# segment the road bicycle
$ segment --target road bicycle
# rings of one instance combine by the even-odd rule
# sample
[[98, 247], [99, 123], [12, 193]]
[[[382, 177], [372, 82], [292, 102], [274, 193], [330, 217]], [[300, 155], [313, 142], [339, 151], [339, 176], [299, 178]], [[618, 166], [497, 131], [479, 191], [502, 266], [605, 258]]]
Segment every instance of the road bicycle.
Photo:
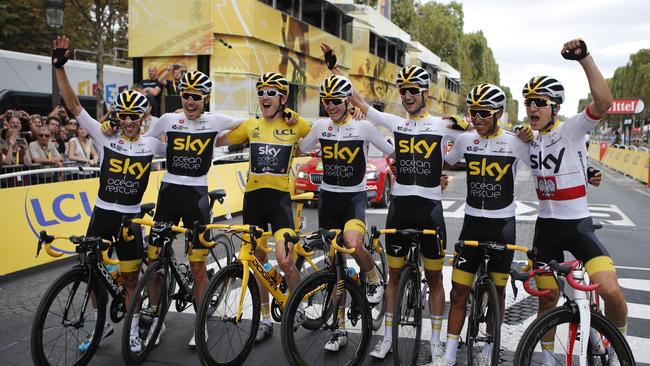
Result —
[[[106, 306], [108, 302], [107, 291], [111, 298], [109, 313], [112, 323], [119, 323], [125, 316], [125, 291], [119, 280], [105, 266], [116, 265], [120, 262], [110, 258], [108, 252], [114, 242], [97, 237], [79, 236], [53, 236], [42, 230], [39, 235], [36, 256], [44, 249], [49, 256], [62, 257], [64, 253], [52, 247], [54, 240], [66, 240], [75, 245], [78, 263], [55, 279], [43, 297], [37, 309], [32, 326], [30, 343], [32, 359], [35, 365], [85, 365], [90, 361], [97, 349], [101, 340], [107, 316]], [[140, 217], [147, 213], [151, 215], [155, 204], [150, 203], [141, 205]], [[91, 337], [90, 345], [82, 353], [79, 349], [79, 345]], [[88, 302], [94, 297], [97, 310], [96, 316], [92, 316], [93, 306]]]
[[[327, 268], [312, 274], [303, 280], [289, 298], [282, 319], [282, 346], [288, 361], [294, 365], [332, 364], [353, 365], [361, 365], [367, 356], [372, 334], [372, 320], [371, 307], [365, 296], [366, 279], [363, 273], [358, 274], [346, 265], [344, 254], [353, 254], [355, 250], [344, 248], [339, 230], [321, 230], [316, 233], [286, 238], [290, 242], [298, 242], [301, 238], [321, 244], [330, 259]], [[340, 341], [342, 347], [335, 352], [323, 351], [327, 342], [344, 336], [344, 342]], [[382, 253], [381, 248], [377, 246], [375, 250]], [[373, 240], [374, 245], [378, 245], [378, 240]]]
[[[467, 346], [467, 365], [498, 365], [500, 357], [500, 345], [501, 311], [500, 302], [494, 281], [491, 277], [488, 269], [490, 260], [496, 261], [508, 251], [521, 251], [528, 255], [527, 269], [532, 266], [533, 254], [525, 247], [516, 245], [491, 242], [485, 242], [461, 240], [455, 244], [455, 252], [459, 253], [464, 246], [478, 247], [481, 252], [482, 258], [470, 289], [467, 329], [467, 333], [465, 341]], [[490, 350], [489, 355], [482, 350]]]
[[[522, 336], [514, 356], [514, 365], [542, 365], [542, 352], [540, 343], [543, 336], [551, 332], [554, 336], [554, 347], [553, 356], [555, 365], [635, 365], [633, 354], [625, 338], [611, 322], [600, 313], [597, 290], [600, 284], [589, 284], [582, 262], [577, 260], [560, 264], [553, 259], [548, 265], [529, 272], [511, 271], [514, 280], [522, 281], [525, 291], [534, 296], [544, 296], [549, 294], [550, 290], [534, 290], [530, 284], [530, 279], [537, 275], [552, 275], [558, 286], [561, 296], [566, 300], [564, 304], [543, 314], [530, 324]], [[564, 279], [574, 291], [565, 291], [565, 282], [559, 278]]]
[[[276, 276], [264, 269], [262, 263], [255, 257], [254, 252], [261, 249], [268, 254], [272, 249], [258, 245], [258, 240], [273, 235], [253, 225], [233, 225], [212, 224], [198, 226], [197, 232], [202, 233], [210, 229], [216, 229], [238, 236], [241, 240], [241, 247], [235, 262], [223, 268], [212, 278], [198, 307], [196, 317], [196, 350], [203, 365], [238, 365], [244, 362], [251, 351], [260, 322], [260, 298], [257, 283], [251, 279], [251, 274], [260, 279], [275, 301], [273, 315], [276, 320], [280, 319], [288, 297], [286, 280], [280, 275]], [[308, 262], [312, 270], [318, 271], [317, 265], [310, 259], [314, 254], [313, 250], [307, 251], [299, 241], [294, 247], [294, 252]], [[205, 246], [212, 246], [201, 233], [197, 239]], [[287, 254], [289, 244], [285, 239], [285, 247]], [[304, 261], [296, 264], [301, 268]]]

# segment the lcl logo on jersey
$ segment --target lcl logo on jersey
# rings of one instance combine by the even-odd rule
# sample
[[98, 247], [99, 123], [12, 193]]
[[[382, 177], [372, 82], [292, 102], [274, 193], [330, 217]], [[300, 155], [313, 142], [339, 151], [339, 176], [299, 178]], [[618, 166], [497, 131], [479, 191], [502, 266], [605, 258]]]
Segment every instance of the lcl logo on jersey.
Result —
[[346, 147], [339, 148], [338, 142], [331, 146], [323, 146], [323, 157], [329, 159], [334, 159], [343, 160], [350, 164], [352, 163], [359, 152], [361, 148], [357, 147], [353, 149]]
[[193, 140], [189, 134], [185, 137], [178, 137], [173, 139], [173, 150], [180, 151], [178, 150], [192, 151], [197, 152], [197, 155], [202, 155], [205, 150], [211, 143], [211, 139], [203, 140], [198, 138]]
[[552, 154], [548, 154], [542, 157], [542, 153], [540, 150], [537, 155], [530, 155], [531, 167], [533, 169], [541, 169], [542, 167], [546, 169], [553, 169], [553, 173], [556, 174], [559, 172], [561, 166], [562, 160], [565, 150], [563, 147], [560, 151], [558, 156], [556, 157]]
[[129, 158], [123, 160], [115, 158], [111, 158], [109, 161], [110, 166], [109, 171], [114, 173], [121, 174], [129, 174], [133, 176], [138, 180], [149, 170], [151, 163], [149, 162], [143, 165], [141, 162], [133, 162], [133, 164]]
[[415, 137], [412, 137], [409, 139], [398, 140], [400, 154], [401, 153], [412, 153], [424, 154], [424, 158], [427, 159], [429, 158], [435, 149], [439, 142], [426, 143], [428, 142], [424, 140], [415, 141]]
[[292, 129], [290, 128], [286, 128], [288, 129], [274, 129], [274, 137], [280, 140], [286, 141], [290, 139], [294, 136], [296, 135]]
[[472, 161], [468, 163], [469, 175], [475, 175], [496, 177], [494, 181], [499, 182], [508, 171], [511, 165], [512, 164], [508, 163], [502, 166], [497, 162], [488, 163], [486, 158], [484, 158], [479, 161]]

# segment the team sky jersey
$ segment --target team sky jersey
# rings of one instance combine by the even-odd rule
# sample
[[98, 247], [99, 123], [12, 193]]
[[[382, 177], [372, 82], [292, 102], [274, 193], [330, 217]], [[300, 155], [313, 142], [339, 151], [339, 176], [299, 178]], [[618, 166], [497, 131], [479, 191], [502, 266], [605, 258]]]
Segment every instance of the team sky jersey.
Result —
[[454, 140], [464, 131], [458, 131], [447, 127], [449, 122], [437, 117], [433, 117], [427, 114], [416, 120], [408, 120], [395, 115], [380, 112], [371, 107], [368, 111], [367, 119], [372, 122], [384, 126], [393, 132], [395, 137], [395, 153], [397, 173], [395, 183], [391, 193], [396, 196], [408, 196], [413, 195], [435, 200], [441, 200], [440, 178], [443, 162], [443, 148], [449, 140]]
[[539, 201], [539, 217], [545, 218], [568, 219], [578, 219], [590, 216], [587, 199], [587, 187], [586, 162], [587, 156], [585, 135], [598, 121], [597, 117], [592, 115], [588, 109], [572, 117], [563, 123], [557, 122], [550, 132], [538, 134], [529, 144], [530, 148], [530, 164]]
[[268, 122], [264, 119], [251, 118], [245, 121], [226, 136], [231, 144], [237, 144], [250, 140], [250, 149], [249, 172], [246, 187], [246, 192], [252, 191], [263, 188], [270, 188], [285, 192], [289, 192], [289, 174], [294, 154], [298, 141], [309, 133], [310, 129], [309, 123], [300, 117], [295, 125], [289, 126], [282, 118], [273, 122]]
[[165, 155], [165, 145], [157, 139], [149, 137], [140, 137], [136, 140], [131, 140], [123, 137], [119, 134], [109, 137], [102, 134], [100, 123], [91, 117], [83, 108], [81, 112], [76, 118], [97, 144], [100, 164], [99, 191], [95, 205], [103, 209], [126, 213], [138, 213], [140, 209], [140, 203], [148, 184], [152, 159], [154, 155]]
[[321, 119], [316, 121], [312, 127], [311, 131], [300, 143], [300, 150], [304, 152], [312, 150], [320, 143], [322, 153], [323, 173], [323, 181], [320, 189], [332, 192], [358, 192], [366, 190], [366, 167], [368, 146], [369, 142], [386, 154], [392, 154], [394, 150], [393, 146], [385, 140], [373, 124], [364, 120], [355, 120], [349, 117], [346, 121], [340, 124], [335, 123], [330, 119]]
[[203, 113], [197, 120], [189, 120], [183, 111], [182, 113], [166, 113], [153, 123], [144, 136], [151, 137], [158, 137], [165, 133], [167, 140], [166, 163], [167, 171], [161, 182], [193, 186], [207, 186], [207, 174], [212, 164], [215, 139], [219, 132], [237, 127], [244, 120], [216, 113]]
[[465, 209], [466, 214], [477, 217], [494, 218], [506, 218], [515, 216], [516, 204], [514, 200], [514, 186], [516, 171], [516, 164], [521, 160], [528, 164], [529, 149], [527, 144], [514, 134], [499, 128], [497, 135], [489, 138], [483, 138], [475, 131], [461, 134], [455, 141], [452, 149], [444, 159], [450, 165], [456, 164], [464, 155], [467, 165], [467, 195]]

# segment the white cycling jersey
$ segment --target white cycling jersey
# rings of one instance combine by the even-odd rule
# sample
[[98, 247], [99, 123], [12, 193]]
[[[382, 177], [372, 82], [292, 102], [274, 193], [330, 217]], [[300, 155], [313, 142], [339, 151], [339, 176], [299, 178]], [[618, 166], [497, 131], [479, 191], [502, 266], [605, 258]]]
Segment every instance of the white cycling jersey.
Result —
[[109, 137], [104, 135], [101, 130], [101, 124], [89, 115], [86, 110], [82, 109], [80, 114], [75, 117], [81, 126], [86, 129], [97, 145], [100, 165], [99, 189], [95, 205], [103, 209], [125, 213], [138, 213], [140, 209], [140, 203], [147, 187], [151, 168], [151, 162], [154, 155], [165, 155], [165, 145], [158, 139], [140, 136], [135, 140], [128, 139], [119, 134]]
[[578, 219], [590, 216], [587, 199], [587, 155], [585, 134], [598, 123], [598, 117], [594, 116], [588, 109], [570, 118], [563, 123], [556, 122], [555, 126], [549, 131], [545, 133], [540, 133], [529, 143], [530, 149], [530, 161], [535, 187], [539, 201], [539, 217], [561, 219]]
[[370, 142], [387, 155], [393, 153], [394, 149], [379, 132], [376, 127], [366, 120], [355, 120], [349, 117], [346, 121], [338, 124], [329, 119], [320, 119], [314, 123], [309, 134], [302, 139], [299, 146], [301, 151], [305, 152], [313, 149], [320, 143], [322, 155], [323, 179], [320, 189], [332, 192], [360, 192], [366, 190], [366, 167], [368, 148]]
[[456, 164], [464, 156], [467, 166], [467, 194], [465, 208], [465, 213], [472, 216], [490, 218], [507, 218], [515, 216], [516, 206], [514, 198], [514, 187], [516, 172], [516, 166], [519, 161], [529, 164], [528, 156], [529, 152], [528, 144], [524, 142], [516, 135], [500, 128], [497, 134], [488, 138], [483, 138], [475, 131], [463, 133], [455, 141], [453, 147], [445, 157], [445, 161], [451, 165]]
[[391, 114], [380, 112], [370, 106], [366, 119], [372, 122], [384, 126], [394, 133], [396, 165], [397, 170], [395, 183], [393, 187], [392, 194], [396, 196], [418, 196], [435, 200], [441, 200], [440, 176], [442, 171], [444, 148], [449, 140], [455, 140], [463, 131], [448, 129], [449, 121], [426, 114], [422, 117], [415, 120], [410, 120]]
[[167, 170], [161, 182], [191, 186], [208, 186], [207, 174], [211, 166], [215, 141], [218, 133], [224, 130], [230, 130], [240, 125], [245, 119], [232, 117], [216, 113], [204, 113], [197, 119], [191, 120], [186, 117], [185, 112], [179, 113], [167, 113], [161, 116], [156, 122], [151, 125], [145, 135], [157, 138], [164, 134], [167, 139], [166, 166]]

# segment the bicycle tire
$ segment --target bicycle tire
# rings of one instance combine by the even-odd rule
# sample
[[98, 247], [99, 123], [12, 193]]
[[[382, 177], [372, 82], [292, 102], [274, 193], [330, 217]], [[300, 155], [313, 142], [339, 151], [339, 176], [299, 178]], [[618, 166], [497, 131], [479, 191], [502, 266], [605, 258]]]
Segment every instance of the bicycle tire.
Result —
[[[500, 330], [501, 326], [500, 307], [499, 300], [495, 285], [491, 278], [487, 277], [482, 277], [473, 289], [471, 300], [472, 298], [468, 319], [466, 343], [467, 343], [467, 365], [479, 364], [483, 365], [487, 363], [484, 357], [481, 353], [483, 347], [491, 345], [490, 360], [490, 365], [495, 366], [498, 364], [500, 356]], [[483, 362], [475, 362], [476, 357], [481, 357]], [[485, 332], [481, 332], [481, 325], [485, 323]], [[491, 327], [488, 325], [490, 320], [492, 324]], [[487, 330], [491, 328], [491, 333]]]
[[210, 278], [216, 274], [220, 270], [224, 267], [233, 262], [232, 244], [230, 239], [227, 234], [219, 233], [212, 240], [215, 244], [213, 247], [209, 248], [206, 265], [208, 276]]
[[[232, 334], [237, 330], [218, 329], [220, 325], [233, 325], [237, 327], [235, 320], [241, 288], [241, 280], [243, 276], [243, 266], [238, 262], [226, 266], [212, 278], [201, 301], [196, 314], [195, 332], [196, 336], [196, 349], [200, 360], [203, 365], [241, 365], [249, 355], [253, 346], [259, 325], [261, 308], [259, 290], [254, 276], [251, 271], [248, 282], [248, 291], [251, 300], [245, 299], [244, 304], [251, 303], [243, 309], [242, 319], [247, 316], [246, 320], [240, 320], [239, 324], [245, 325], [242, 329], [248, 329], [247, 334], [242, 337]], [[225, 338], [231, 341], [245, 339], [240, 343], [241, 350], [236, 351], [231, 343], [227, 348], [214, 349], [219, 341]], [[231, 357], [225, 360], [221, 357]]]
[[[150, 264], [144, 274], [139, 280], [126, 313], [121, 340], [121, 348], [122, 358], [125, 364], [130, 365], [139, 364], [145, 361], [150, 352], [155, 346], [155, 341], [159, 334], [171, 303], [171, 288], [175, 288], [175, 283], [172, 277], [169, 266], [163, 264], [161, 261], [157, 260]], [[143, 322], [143, 303], [148, 303], [146, 309], [151, 309], [151, 299], [149, 295], [150, 285], [150, 281], [156, 281], [162, 285], [156, 284], [152, 286], [160, 288], [160, 295], [157, 301], [158, 307], [151, 316], [152, 320], [152, 328], [150, 328], [145, 339], [141, 339], [142, 345], [140, 352], [132, 352], [130, 348], [130, 332], [131, 326], [136, 310], [140, 316], [140, 322]], [[154, 319], [158, 319], [153, 326]]]
[[[76, 267], [60, 275], [47, 290], [36, 311], [31, 331], [30, 344], [32, 359], [35, 365], [50, 365], [50, 357], [45, 351], [45, 345], [52, 350], [62, 338], [61, 334], [65, 328], [65, 335], [75, 331], [77, 335], [74, 342], [63, 341], [66, 348], [64, 352], [67, 363], [68, 346], [72, 347], [70, 351], [74, 357], [78, 358], [68, 365], [85, 365], [89, 363], [100, 343], [101, 337], [94, 337], [87, 350], [79, 358], [78, 348], [82, 341], [92, 334], [102, 334], [106, 318], [107, 293], [97, 281], [92, 285], [87, 284], [88, 276], [86, 269], [82, 267]], [[60, 307], [70, 303], [73, 316], [77, 315], [75, 309], [77, 295], [81, 295], [78, 301], [82, 301], [89, 286], [95, 294], [97, 309], [97, 317], [94, 323], [86, 318], [84, 322], [84, 327], [75, 329], [74, 325], [70, 326], [64, 324], [62, 315], [58, 316], [51, 327], [47, 326], [48, 316], [54, 314], [54, 305]], [[59, 295], [63, 293], [69, 285], [73, 285], [63, 300], [55, 302]], [[89, 298], [85, 309], [79, 309], [79, 314], [93, 311]], [[55, 336], [54, 340], [48, 342], [44, 331], [45, 327], [49, 328], [47, 333]], [[49, 331], [57, 325], [63, 327], [61, 331]], [[54, 364], [59, 364], [60, 356], [55, 356], [57, 360]], [[80, 332], [86, 333], [80, 338]], [[81, 284], [85, 284], [85, 289]], [[62, 314], [64, 309], [60, 309]], [[53, 341], [54, 345], [50, 346]]]
[[[381, 284], [384, 289], [384, 293], [381, 302], [371, 308], [372, 326], [374, 331], [376, 331], [382, 326], [384, 317], [386, 312], [386, 291], [388, 270], [387, 265], [387, 258], [384, 250], [380, 253], [371, 248], [370, 251], [372, 255], [375, 266], [380, 275]], [[383, 246], [380, 241], [379, 245], [383, 248]]]
[[[517, 347], [513, 361], [515, 366], [522, 365], [530, 365], [541, 364], [541, 362], [533, 358], [534, 353], [538, 343], [543, 335], [550, 330], [562, 324], [579, 322], [579, 313], [568, 306], [562, 306], [554, 309], [544, 314], [531, 323], [524, 333]], [[603, 316], [592, 311], [591, 314], [591, 328], [596, 330], [609, 341], [611, 347], [618, 357], [620, 365], [626, 366], [635, 365], [634, 357], [630, 348], [623, 335]], [[564, 354], [559, 361], [556, 357], [556, 364], [561, 365], [566, 356]], [[573, 364], [578, 364], [575, 360]]]
[[[395, 366], [411, 366], [417, 363], [420, 345], [422, 326], [422, 316], [423, 304], [421, 291], [417, 273], [418, 267], [406, 266], [402, 271], [396, 292], [396, 300], [395, 305], [392, 331], [393, 347], [393, 360]], [[399, 327], [404, 324], [403, 330]]]
[[[338, 325], [327, 324], [328, 320], [333, 321], [333, 307], [331, 294], [335, 291], [336, 277], [335, 269], [316, 272], [303, 280], [289, 298], [283, 314], [281, 333], [283, 351], [290, 364], [297, 365], [331, 364], [352, 366], [362, 364], [366, 359], [370, 345], [372, 334], [368, 302], [361, 288], [355, 281], [348, 277], [344, 277], [344, 283], [346, 306], [345, 315], [347, 330], [349, 325], [358, 328], [360, 333], [347, 332], [347, 345], [336, 352], [324, 351], [322, 346], [316, 346], [319, 352], [309, 352], [314, 343], [319, 340], [327, 341], [333, 329], [338, 329]], [[321, 326], [314, 330], [307, 329], [299, 323], [295, 325], [297, 309], [307, 300], [307, 295], [311, 295], [309, 300], [315, 299], [322, 291], [322, 296], [303, 308], [307, 317], [321, 313], [313, 319], [321, 319]], [[307, 356], [326, 357], [320, 361], [306, 360]], [[345, 357], [347, 361], [341, 360], [337, 357]], [[353, 323], [351, 318], [357, 321]]]

